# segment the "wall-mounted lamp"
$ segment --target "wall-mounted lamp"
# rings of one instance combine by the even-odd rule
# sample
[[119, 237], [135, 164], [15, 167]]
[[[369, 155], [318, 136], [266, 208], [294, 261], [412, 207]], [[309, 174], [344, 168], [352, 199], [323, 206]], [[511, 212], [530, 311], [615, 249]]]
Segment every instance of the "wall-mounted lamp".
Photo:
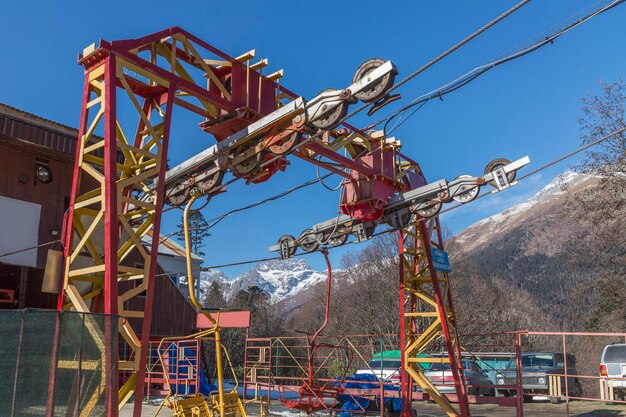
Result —
[[36, 181], [46, 184], [51, 182], [53, 177], [52, 172], [49, 167], [47, 161], [37, 160], [36, 164], [35, 175]]

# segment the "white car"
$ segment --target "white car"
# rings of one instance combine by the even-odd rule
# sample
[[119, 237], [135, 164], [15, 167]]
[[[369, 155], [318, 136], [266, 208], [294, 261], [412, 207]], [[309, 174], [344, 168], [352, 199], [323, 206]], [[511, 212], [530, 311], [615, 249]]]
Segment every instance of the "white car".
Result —
[[394, 360], [386, 359], [384, 360], [373, 360], [368, 363], [368, 368], [360, 369], [356, 371], [357, 375], [367, 374], [374, 375], [381, 381], [386, 381], [399, 382], [401, 377], [400, 374], [401, 360]]
[[602, 354], [600, 364], [600, 375], [610, 382], [615, 394], [621, 394], [622, 399], [626, 399], [626, 344], [612, 344], [605, 347]]

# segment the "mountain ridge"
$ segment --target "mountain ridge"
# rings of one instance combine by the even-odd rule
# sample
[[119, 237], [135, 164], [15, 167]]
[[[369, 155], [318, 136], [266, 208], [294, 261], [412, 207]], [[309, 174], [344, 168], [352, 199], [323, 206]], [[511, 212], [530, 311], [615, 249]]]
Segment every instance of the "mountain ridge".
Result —
[[[507, 247], [510, 251], [512, 244], [519, 252], [519, 256], [551, 256], [559, 250], [558, 245], [550, 245], [550, 239], [536, 239], [547, 229], [556, 225], [556, 229], [562, 236], [571, 235], [572, 231], [556, 220], [554, 208], [562, 204], [570, 193], [575, 193], [597, 184], [598, 178], [590, 175], [567, 171], [555, 178], [538, 192], [526, 200], [469, 226], [447, 241], [447, 248], [454, 262], [478, 254], [496, 244], [501, 248]], [[266, 295], [270, 304], [282, 304], [287, 309], [297, 307], [307, 301], [307, 290], [326, 280], [326, 271], [315, 271], [306, 260], [301, 258], [293, 258], [286, 260], [275, 260], [262, 262], [231, 280], [220, 270], [203, 271], [200, 276], [199, 283], [201, 293], [207, 294], [213, 282], [219, 282], [226, 301], [234, 299], [239, 292], [257, 286]], [[515, 242], [506, 243], [507, 236]]]

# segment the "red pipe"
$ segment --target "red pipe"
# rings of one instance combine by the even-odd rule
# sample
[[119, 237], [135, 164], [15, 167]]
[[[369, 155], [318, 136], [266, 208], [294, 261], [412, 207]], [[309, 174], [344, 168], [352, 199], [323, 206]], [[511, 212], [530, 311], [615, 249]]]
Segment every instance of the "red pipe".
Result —
[[331, 266], [327, 250], [322, 250], [321, 252], [324, 256], [326, 262], [327, 268], [327, 284], [326, 301], [324, 321], [317, 331], [312, 335], [311, 342], [311, 353], [309, 357], [309, 373], [308, 377], [309, 387], [312, 387], [313, 373], [314, 362], [315, 356], [316, 344], [316, 340], [319, 335], [327, 325], [329, 320], [330, 300], [331, 289], [332, 281], [332, 273]]

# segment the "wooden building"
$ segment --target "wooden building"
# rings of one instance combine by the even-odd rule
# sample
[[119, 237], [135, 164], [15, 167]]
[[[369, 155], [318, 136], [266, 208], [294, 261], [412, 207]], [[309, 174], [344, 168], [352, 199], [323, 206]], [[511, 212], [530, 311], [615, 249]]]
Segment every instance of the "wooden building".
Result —
[[[60, 240], [63, 230], [63, 216], [69, 205], [76, 144], [77, 130], [0, 103], [0, 308], [42, 308], [53, 309], [57, 307], [57, 295], [42, 292], [43, 274], [49, 249], [62, 251]], [[152, 336], [156, 338], [190, 334], [196, 325], [196, 312], [178, 286], [178, 272], [185, 270], [183, 248], [169, 238], [161, 246], [158, 256], [160, 270], [156, 278], [152, 323]], [[193, 257], [198, 268], [202, 261], [199, 257]], [[133, 303], [142, 303], [141, 298], [135, 298]], [[133, 310], [139, 309], [137, 305], [133, 305]]]

